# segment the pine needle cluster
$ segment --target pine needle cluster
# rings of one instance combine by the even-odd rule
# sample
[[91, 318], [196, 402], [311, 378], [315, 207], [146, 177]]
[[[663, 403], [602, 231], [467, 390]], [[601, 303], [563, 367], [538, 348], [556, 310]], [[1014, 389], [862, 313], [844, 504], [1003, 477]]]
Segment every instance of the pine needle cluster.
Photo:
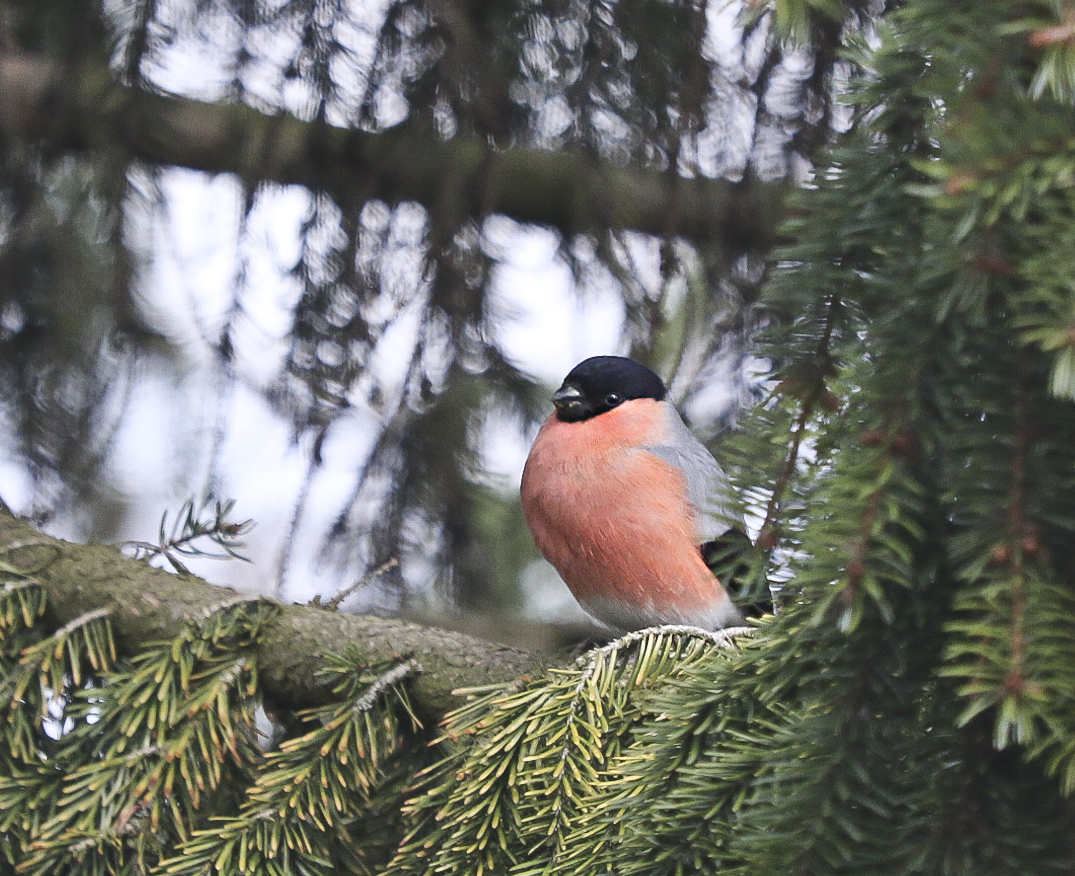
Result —
[[[252, 649], [277, 607], [268, 601], [240, 599], [222, 604], [168, 642], [148, 643], [130, 658], [118, 658], [107, 611], [94, 611], [57, 630], [48, 630], [44, 592], [32, 578], [13, 574], [0, 592], [0, 685], [5, 746], [0, 747], [0, 871], [29, 876], [57, 873], [256, 874], [374, 873], [395, 847], [404, 780], [415, 770], [399, 757], [417, 725], [407, 701], [406, 684], [417, 668], [409, 661], [369, 667], [352, 655], [330, 659], [323, 671], [337, 698], [327, 706], [266, 718]], [[264, 736], [274, 726], [276, 739]]]
[[646, 726], [658, 717], [649, 701], [654, 691], [680, 677], [713, 652], [729, 655], [731, 636], [686, 628], [664, 627], [632, 634], [581, 656], [572, 667], [512, 686], [462, 691], [470, 701], [448, 717], [440, 744], [447, 756], [419, 777], [418, 792], [404, 809], [413, 825], [388, 873], [430, 876], [437, 873], [522, 874], [594, 872], [595, 856], [611, 855], [619, 860], [620, 826], [609, 817], [609, 808], [635, 795], [635, 789], [616, 781], [616, 765]]

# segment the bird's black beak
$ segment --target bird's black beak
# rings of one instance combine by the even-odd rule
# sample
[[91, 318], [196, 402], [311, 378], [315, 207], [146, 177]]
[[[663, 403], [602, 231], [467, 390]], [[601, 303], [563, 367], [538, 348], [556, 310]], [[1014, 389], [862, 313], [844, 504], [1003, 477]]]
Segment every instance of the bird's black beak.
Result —
[[559, 419], [570, 422], [582, 419], [586, 416], [583, 392], [576, 386], [565, 382], [553, 395], [552, 400]]

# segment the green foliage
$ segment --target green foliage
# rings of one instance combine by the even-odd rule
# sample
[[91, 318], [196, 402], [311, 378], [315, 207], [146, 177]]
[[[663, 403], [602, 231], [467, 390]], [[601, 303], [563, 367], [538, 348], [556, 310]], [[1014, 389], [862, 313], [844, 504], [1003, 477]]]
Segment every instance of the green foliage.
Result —
[[365, 667], [357, 672], [353, 660], [334, 659], [323, 673], [335, 679], [334, 690], [341, 702], [301, 712], [295, 718], [309, 731], [280, 743], [278, 748], [267, 753], [236, 815], [216, 817], [177, 847], [175, 857], [163, 862], [159, 872], [173, 876], [220, 873], [311, 874], [336, 872], [341, 867], [352, 873], [377, 873], [376, 862], [395, 847], [394, 820], [382, 812], [386, 802], [402, 795], [402, 780], [408, 777], [396, 761], [404, 737], [398, 718], [410, 714], [412, 727], [418, 726], [400, 684], [417, 670], [415, 663], [405, 662], [388, 667]]
[[[235, 499], [219, 500], [208, 494], [198, 506], [191, 498], [184, 503], [169, 529], [167, 511], [162, 515], [156, 543], [137, 541], [123, 542], [121, 547], [132, 551], [135, 558], [150, 561], [161, 556], [176, 572], [190, 574], [185, 565], [179, 560], [179, 556], [220, 559], [233, 559], [250, 560], [238, 552], [243, 544], [242, 538], [254, 528], [253, 520], [233, 521], [228, 518], [235, 504]], [[206, 542], [217, 547], [207, 547]]]
[[274, 748], [258, 736], [260, 693], [253, 649], [277, 608], [267, 601], [241, 599], [222, 604], [170, 642], [151, 643], [129, 659], [118, 659], [106, 611], [94, 611], [51, 633], [42, 626], [46, 605], [40, 586], [30, 578], [13, 576], [0, 594], [4, 747], [0, 748], [0, 831], [7, 871], [33, 876], [59, 872], [110, 874], [129, 872], [194, 873], [374, 872], [393, 849], [399, 832], [391, 813], [401, 807], [403, 778], [412, 772], [399, 766], [402, 742], [416, 725], [403, 686], [416, 667], [406, 660], [389, 666], [364, 666], [354, 656], [333, 658], [324, 669], [338, 700], [324, 707], [276, 716], [287, 724]]
[[780, 39], [799, 45], [808, 45], [813, 35], [827, 23], [840, 23], [857, 4], [844, 0], [775, 0], [769, 3], [745, 3], [742, 16], [751, 26], [771, 13], [774, 20], [774, 28]]
[[725, 634], [710, 634], [688, 628], [667, 627], [628, 635], [582, 656], [569, 668], [511, 686], [463, 691], [470, 701], [447, 718], [442, 744], [448, 756], [421, 776], [420, 794], [408, 802], [406, 812], [414, 824], [389, 872], [395, 874], [452, 872], [521, 874], [590, 872], [592, 853], [615, 849], [617, 826], [607, 820], [606, 798], [621, 797], [615, 765], [641, 728], [656, 717], [647, 699], [654, 690], [681, 676], [715, 647], [726, 650], [730, 641]]

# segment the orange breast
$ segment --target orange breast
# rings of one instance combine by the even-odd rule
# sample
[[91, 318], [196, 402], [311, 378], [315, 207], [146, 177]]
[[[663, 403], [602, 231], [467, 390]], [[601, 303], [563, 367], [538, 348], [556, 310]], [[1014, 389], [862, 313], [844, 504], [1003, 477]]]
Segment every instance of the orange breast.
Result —
[[639, 398], [583, 423], [563, 423], [553, 416], [542, 426], [524, 470], [521, 495], [524, 512], [538, 547], [564, 579], [582, 606], [600, 621], [623, 630], [664, 623], [685, 623], [713, 628], [726, 625], [737, 615], [725, 592], [702, 561], [695, 539], [694, 513], [683, 476], [675, 467], [641, 448], [663, 441], [665, 427], [662, 403]]

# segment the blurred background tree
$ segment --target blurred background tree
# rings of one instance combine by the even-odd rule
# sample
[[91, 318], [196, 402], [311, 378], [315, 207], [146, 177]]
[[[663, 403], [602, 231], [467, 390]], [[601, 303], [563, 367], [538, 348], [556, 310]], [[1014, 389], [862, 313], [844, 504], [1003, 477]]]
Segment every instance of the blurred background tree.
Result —
[[621, 351], [644, 360], [673, 379], [674, 395], [711, 435], [733, 418], [750, 385], [749, 334], [766, 253], [774, 241], [785, 184], [806, 174], [813, 155], [848, 118], [834, 98], [849, 65], [836, 59], [842, 33], [884, 4], [862, 3], [794, 23], [801, 50], [776, 35], [768, 14], [738, 21], [738, 4], [672, 2], [498, 2], [279, 0], [2, 1], [0, 11], [0, 354], [3, 499], [63, 535], [107, 540], [148, 537], [163, 511], [205, 493], [238, 499], [236, 513], [259, 521], [250, 553], [258, 563], [238, 581], [291, 598], [332, 593], [394, 556], [401, 566], [348, 604], [354, 609], [393, 610], [405, 599], [497, 611], [520, 607], [519, 574], [535, 557], [514, 493], [526, 443], [560, 376], [584, 355]]

